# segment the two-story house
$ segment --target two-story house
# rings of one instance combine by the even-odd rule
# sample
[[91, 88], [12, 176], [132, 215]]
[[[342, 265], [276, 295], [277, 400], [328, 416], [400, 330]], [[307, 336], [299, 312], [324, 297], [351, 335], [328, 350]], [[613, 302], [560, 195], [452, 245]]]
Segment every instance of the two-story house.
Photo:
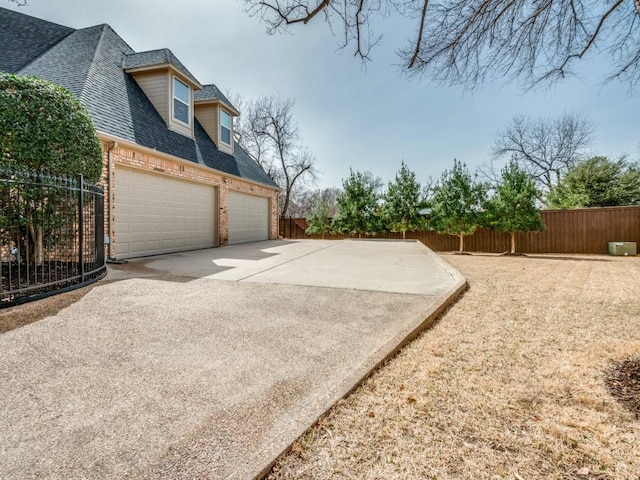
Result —
[[109, 258], [119, 259], [278, 238], [277, 186], [234, 140], [234, 119], [240, 113], [215, 85], [200, 83], [168, 48], [137, 53], [107, 24], [77, 30], [0, 7], [0, 71], [35, 76], [65, 87], [86, 106], [94, 122], [103, 146], [104, 166], [102, 182], [105, 189], [105, 239]]

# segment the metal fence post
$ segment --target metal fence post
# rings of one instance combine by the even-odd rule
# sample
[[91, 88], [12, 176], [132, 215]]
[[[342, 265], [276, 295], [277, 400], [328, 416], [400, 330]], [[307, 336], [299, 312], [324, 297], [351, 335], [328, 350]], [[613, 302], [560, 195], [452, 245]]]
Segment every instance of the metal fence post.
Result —
[[84, 251], [84, 197], [83, 199], [84, 190], [83, 186], [84, 182], [82, 173], [78, 177], [79, 184], [78, 195], [78, 206], [79, 210], [78, 214], [79, 240], [79, 262], [81, 281], [84, 282], [85, 278]]
[[105, 254], [105, 248], [104, 203], [104, 196], [99, 195], [95, 192], [93, 192], [93, 215], [95, 219], [94, 225], [95, 243], [95, 261], [98, 266], [104, 266], [106, 261]]

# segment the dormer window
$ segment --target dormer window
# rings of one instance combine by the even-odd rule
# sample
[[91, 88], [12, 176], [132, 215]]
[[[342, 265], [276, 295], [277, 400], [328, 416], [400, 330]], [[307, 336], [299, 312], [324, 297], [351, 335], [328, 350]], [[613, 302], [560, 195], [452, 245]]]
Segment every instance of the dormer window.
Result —
[[231, 138], [232, 118], [230, 114], [221, 108], [220, 113], [220, 141], [228, 145], [231, 145]]
[[194, 94], [203, 88], [196, 78], [180, 63], [169, 49], [160, 49], [150, 51], [133, 53], [125, 55], [122, 65], [126, 73], [132, 75], [147, 97], [151, 102], [170, 130], [190, 138], [194, 138]]
[[233, 118], [241, 115], [237, 110], [218, 88], [214, 84], [203, 85], [201, 89], [193, 91], [194, 104], [193, 108], [194, 116], [202, 126], [209, 137], [215, 144], [221, 152], [232, 155], [234, 154], [234, 141]]
[[187, 125], [191, 124], [190, 123], [190, 87], [175, 77], [173, 79], [173, 118]]

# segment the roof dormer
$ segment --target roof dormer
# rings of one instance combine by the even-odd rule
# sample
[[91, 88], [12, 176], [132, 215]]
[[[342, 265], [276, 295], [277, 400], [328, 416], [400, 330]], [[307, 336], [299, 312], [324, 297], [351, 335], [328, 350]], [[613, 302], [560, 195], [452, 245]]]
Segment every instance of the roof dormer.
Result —
[[241, 115], [232, 104], [214, 84], [204, 85], [201, 90], [196, 91], [194, 96], [195, 116], [219, 149], [224, 152], [230, 154], [234, 154], [234, 145], [233, 118]]
[[173, 54], [169, 49], [162, 49], [130, 54], [125, 57], [123, 67], [127, 73], [131, 74], [149, 99], [170, 129], [189, 137], [194, 138], [194, 92], [199, 90], [203, 87], [188, 70]]

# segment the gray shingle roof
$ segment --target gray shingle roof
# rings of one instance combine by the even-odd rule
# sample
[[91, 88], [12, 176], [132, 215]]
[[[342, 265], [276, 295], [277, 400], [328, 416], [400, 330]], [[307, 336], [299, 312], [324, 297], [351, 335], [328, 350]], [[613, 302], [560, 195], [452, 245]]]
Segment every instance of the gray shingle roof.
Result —
[[123, 68], [128, 69], [143, 67], [149, 67], [159, 65], [170, 64], [173, 66], [195, 84], [200, 85], [200, 82], [191, 73], [177, 58], [168, 48], [142, 52], [136, 52], [126, 55], [123, 60]]
[[216, 85], [212, 84], [203, 85], [202, 89], [194, 92], [194, 100], [197, 101], [219, 100], [235, 110], [237, 110], [236, 108], [220, 90]]
[[241, 177], [261, 178], [264, 180], [260, 183], [270, 184], [277, 186], [266, 173], [240, 145], [235, 141], [235, 155], [236, 161]]
[[27, 15], [6, 9], [0, 8], [0, 70], [15, 73], [66, 36], [73, 32], [72, 28], [67, 27], [50, 22], [34, 18]]
[[110, 28], [106, 25], [102, 25], [74, 31], [54, 46], [36, 58], [25, 67], [17, 71], [21, 75], [36, 76], [63, 86], [72, 92], [78, 99], [85, 100], [83, 93], [90, 79], [89, 73], [93, 65], [94, 58], [105, 29]]
[[[68, 89], [85, 104], [98, 131], [171, 155], [274, 188], [278, 187], [254, 161], [236, 144], [235, 155], [229, 155], [220, 151], [196, 119], [194, 126], [194, 140], [169, 129], [164, 120], [153, 106], [133, 77], [123, 70], [124, 59], [135, 52], [107, 24], [76, 30], [60, 27], [69, 31], [60, 39], [43, 51], [38, 29], [44, 21], [0, 7], [0, 23], [8, 25], [14, 24], [14, 17], [24, 31], [20, 42], [10, 43], [20, 50], [21, 59], [33, 55], [26, 63], [3, 61], [6, 56], [0, 55], [0, 69], [22, 75], [33, 75], [63, 86]], [[22, 63], [21, 68], [10, 67]], [[11, 37], [11, 31], [2, 34]]]

